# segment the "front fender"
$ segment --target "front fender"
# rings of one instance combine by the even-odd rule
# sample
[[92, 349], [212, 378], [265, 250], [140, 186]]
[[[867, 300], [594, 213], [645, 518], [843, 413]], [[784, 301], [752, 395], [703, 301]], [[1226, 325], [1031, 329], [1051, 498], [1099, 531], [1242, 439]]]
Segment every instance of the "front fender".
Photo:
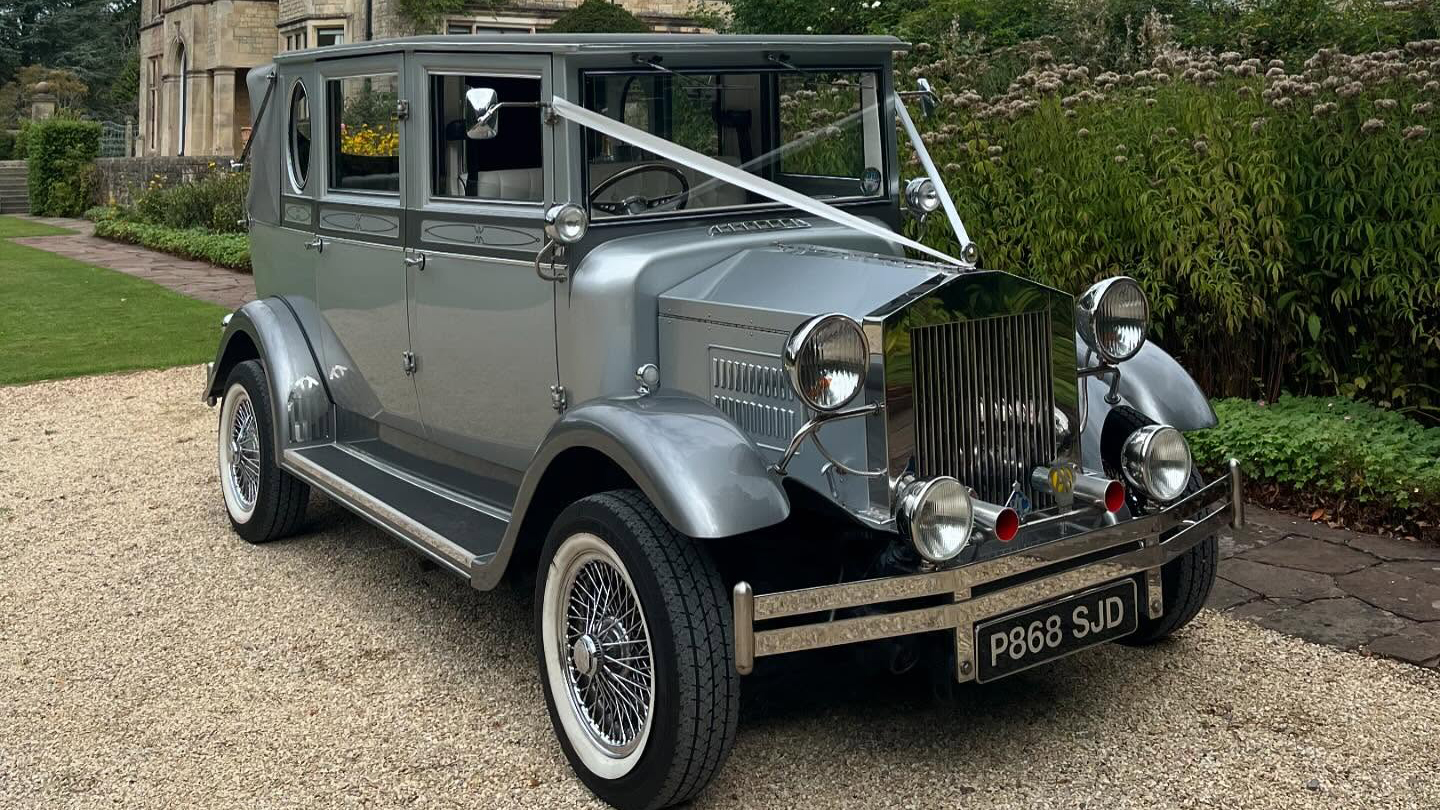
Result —
[[[1110, 376], [1084, 378], [1089, 411], [1082, 439], [1082, 464], [1089, 469], [1101, 470], [1100, 437], [1105, 420], [1112, 409], [1120, 404], [1128, 405], [1159, 423], [1170, 425], [1182, 431], [1196, 430], [1215, 426], [1218, 421], [1208, 398], [1189, 374], [1170, 354], [1148, 341], [1134, 357], [1119, 364], [1120, 379], [1117, 391], [1121, 401], [1112, 405], [1105, 400], [1110, 388]], [[1083, 347], [1083, 342], [1077, 339], [1077, 346]]]
[[309, 341], [296, 316], [285, 302], [276, 297], [248, 302], [229, 316], [220, 340], [215, 360], [210, 366], [202, 399], [212, 403], [223, 395], [223, 387], [231, 369], [240, 362], [257, 356], [264, 364], [270, 388], [277, 459], [287, 445], [316, 441], [327, 437], [331, 398]]
[[561, 453], [578, 446], [603, 453], [628, 475], [673, 528], [692, 538], [717, 538], [733, 536], [780, 523], [790, 515], [790, 504], [778, 475], [770, 471], [757, 446], [723, 414], [697, 397], [675, 392], [661, 392], [651, 396], [595, 399], [568, 410], [550, 430], [522, 480], [511, 520], [496, 556], [475, 586], [485, 589], [497, 582], [513, 552], [528, 509], [540, 483]]

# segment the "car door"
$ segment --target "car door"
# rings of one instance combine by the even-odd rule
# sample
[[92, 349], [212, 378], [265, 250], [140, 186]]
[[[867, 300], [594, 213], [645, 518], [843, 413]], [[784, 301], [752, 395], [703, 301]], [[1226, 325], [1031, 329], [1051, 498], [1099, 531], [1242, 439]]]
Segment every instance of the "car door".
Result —
[[319, 62], [325, 142], [322, 176], [313, 179], [324, 184], [316, 211], [316, 232], [321, 242], [316, 274], [316, 296], [324, 327], [321, 341], [326, 373], [337, 406], [367, 419], [412, 433], [423, 434], [414, 380], [409, 326], [407, 254], [403, 239], [405, 215], [404, 192], [408, 181], [401, 156], [410, 147], [404, 94], [405, 58], [400, 53], [363, 58]]
[[[412, 338], [417, 360], [416, 385], [429, 439], [490, 463], [497, 500], [508, 502], [527, 463], [557, 416], [551, 402], [551, 387], [557, 383], [554, 320], [554, 284], [537, 276], [534, 260], [543, 243], [543, 213], [551, 197], [552, 127], [544, 123], [539, 101], [550, 98], [550, 57], [539, 55], [418, 54], [411, 75], [411, 95], [421, 99], [412, 126], [424, 132], [425, 145], [411, 152], [411, 228], [408, 242], [424, 259], [411, 275]], [[465, 92], [479, 88], [494, 89], [502, 103], [495, 137], [483, 141], [466, 137]]]
[[281, 118], [278, 126], [271, 126], [272, 121], [261, 122], [272, 133], [280, 133], [284, 140], [278, 157], [270, 158], [283, 161], [283, 169], [279, 174], [278, 201], [279, 227], [272, 227], [251, 223], [251, 246], [256, 288], [283, 298], [300, 320], [308, 335], [320, 332], [318, 309], [316, 305], [315, 273], [320, 243], [316, 235], [316, 201], [323, 182], [315, 170], [317, 144], [314, 137], [319, 128], [312, 114], [316, 82], [313, 64], [286, 66], [277, 79], [278, 84], [267, 115]]

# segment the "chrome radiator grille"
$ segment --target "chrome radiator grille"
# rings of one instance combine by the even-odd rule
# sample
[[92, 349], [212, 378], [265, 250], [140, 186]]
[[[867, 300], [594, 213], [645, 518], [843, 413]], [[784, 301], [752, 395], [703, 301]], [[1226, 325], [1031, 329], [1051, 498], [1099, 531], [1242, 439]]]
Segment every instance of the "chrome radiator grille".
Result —
[[1034, 467], [1051, 462], [1056, 456], [1051, 355], [1051, 323], [1049, 309], [1020, 314], [912, 328], [910, 337], [913, 355], [916, 457], [920, 476], [950, 475], [974, 489], [983, 500], [1004, 504], [1017, 480], [1032, 499], [1036, 498], [1028, 480]]

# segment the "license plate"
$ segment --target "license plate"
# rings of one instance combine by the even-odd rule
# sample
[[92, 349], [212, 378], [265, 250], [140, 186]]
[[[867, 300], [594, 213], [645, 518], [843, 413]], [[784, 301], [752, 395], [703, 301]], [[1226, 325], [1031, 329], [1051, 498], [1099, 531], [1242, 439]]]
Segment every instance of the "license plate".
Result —
[[975, 625], [975, 654], [978, 660], [976, 682], [992, 681], [1101, 643], [1113, 640], [1134, 632], [1138, 626], [1137, 603], [1137, 588], [1134, 580], [1125, 580], [1015, 614]]

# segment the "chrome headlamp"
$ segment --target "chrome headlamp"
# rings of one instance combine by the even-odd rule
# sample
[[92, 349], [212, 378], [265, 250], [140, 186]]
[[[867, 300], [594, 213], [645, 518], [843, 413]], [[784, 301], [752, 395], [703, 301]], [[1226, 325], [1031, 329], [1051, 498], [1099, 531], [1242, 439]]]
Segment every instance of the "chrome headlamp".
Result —
[[794, 389], [803, 402], [817, 411], [830, 412], [840, 409], [856, 397], [863, 386], [869, 363], [868, 345], [860, 325], [844, 314], [828, 314], [814, 317], [802, 323], [787, 340], [783, 355], [783, 363]]
[[906, 206], [912, 214], [922, 219], [939, 208], [941, 204], [938, 192], [933, 182], [928, 178], [914, 178], [906, 183], [903, 196]]
[[588, 227], [588, 215], [582, 207], [573, 203], [565, 203], [552, 206], [545, 213], [544, 219], [545, 223], [544, 230], [549, 238], [562, 245], [571, 245], [582, 239]]
[[972, 538], [975, 520], [973, 504], [968, 490], [952, 477], [943, 476], [912, 483], [901, 492], [896, 515], [897, 527], [911, 542], [916, 551], [926, 560], [933, 563], [944, 563], [954, 558], [968, 546]]
[[1192, 460], [1187, 441], [1178, 429], [1165, 425], [1148, 425], [1137, 430], [1126, 439], [1121, 452], [1121, 465], [1123, 474], [1130, 483], [1157, 501], [1166, 502], [1175, 500], [1183, 494], [1191, 476]]
[[1102, 281], [1092, 286], [1076, 301], [1076, 327], [1083, 341], [1106, 362], [1112, 364], [1122, 362], [1134, 356], [1144, 344], [1148, 330], [1149, 308], [1147, 299], [1136, 281], [1130, 277], [1120, 276]]

